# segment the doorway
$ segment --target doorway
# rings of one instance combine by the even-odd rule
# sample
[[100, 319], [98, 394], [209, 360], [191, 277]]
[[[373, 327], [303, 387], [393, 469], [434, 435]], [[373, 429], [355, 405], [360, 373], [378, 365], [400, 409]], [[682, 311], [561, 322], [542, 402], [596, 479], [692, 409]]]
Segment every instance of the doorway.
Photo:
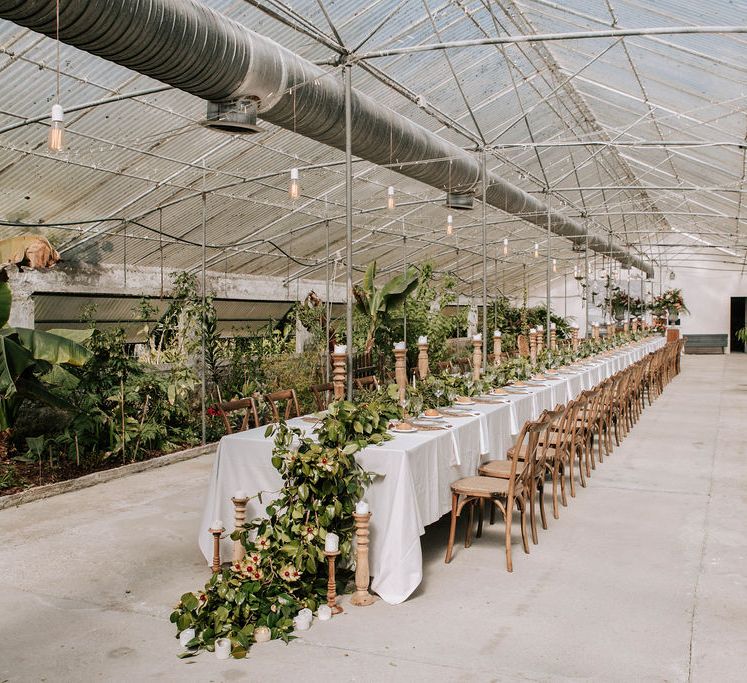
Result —
[[736, 332], [746, 326], [746, 321], [747, 297], [731, 297], [730, 334], [730, 352], [745, 352], [745, 343], [736, 338]]

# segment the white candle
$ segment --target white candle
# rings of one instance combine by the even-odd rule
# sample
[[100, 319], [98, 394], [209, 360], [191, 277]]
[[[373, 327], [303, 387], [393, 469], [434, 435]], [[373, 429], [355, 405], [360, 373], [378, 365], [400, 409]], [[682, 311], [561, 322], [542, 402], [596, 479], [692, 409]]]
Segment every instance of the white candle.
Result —
[[257, 626], [254, 631], [254, 638], [256, 643], [260, 643], [267, 642], [271, 640], [271, 633], [270, 629], [266, 626]]
[[428, 337], [426, 336], [419, 336], [418, 339], [418, 344], [420, 345], [424, 345], [428, 344]]
[[542, 330], [544, 329], [542, 325], [538, 325], [536, 329], [537, 329], [538, 332], [544, 331]]
[[406, 349], [406, 345], [405, 341], [399, 341], [394, 344], [394, 350], [404, 350]]
[[319, 620], [324, 621], [331, 619], [332, 614], [331, 609], [328, 605], [324, 604], [319, 606], [317, 612], [317, 616]]
[[220, 530], [224, 529], [223, 523], [222, 520], [217, 519], [219, 520], [215, 520], [212, 524], [211, 529], [216, 530]]
[[339, 548], [339, 539], [338, 535], [330, 532], [326, 535], [325, 544], [325, 552], [337, 552]]
[[187, 628], [182, 631], [179, 635], [179, 640], [182, 647], [186, 648], [188, 643], [195, 637], [196, 633], [194, 628]]
[[536, 334], [537, 330], [538, 329], [532, 328], [529, 330], [530, 334]]
[[311, 623], [313, 616], [313, 612], [308, 608], [303, 608], [298, 612], [297, 616]]
[[243, 490], [239, 490], [235, 492], [234, 497], [234, 498], [239, 500], [248, 498], [248, 494]]
[[557, 328], [557, 327], [556, 323], [552, 322], [550, 328], [552, 330], [556, 330]]
[[226, 638], [219, 638], [215, 640], [215, 654], [217, 658], [221, 660], [226, 660], [230, 657], [231, 651], [231, 643], [230, 639]]
[[478, 333], [473, 336], [473, 340], [476, 341], [482, 341], [482, 334], [480, 333]]
[[361, 515], [366, 515], [369, 511], [369, 505], [366, 500], [362, 500], [357, 503], [355, 508], [356, 514]]
[[335, 345], [334, 348], [334, 353], [337, 354], [345, 354], [347, 353], [347, 349], [346, 345], [342, 344], [344, 345]]
[[502, 335], [501, 331], [499, 330], [495, 330], [494, 333], [494, 337], [496, 337], [500, 338]]
[[296, 616], [293, 620], [294, 625], [294, 629], [298, 631], [304, 631], [309, 630], [311, 622], [300, 616]]

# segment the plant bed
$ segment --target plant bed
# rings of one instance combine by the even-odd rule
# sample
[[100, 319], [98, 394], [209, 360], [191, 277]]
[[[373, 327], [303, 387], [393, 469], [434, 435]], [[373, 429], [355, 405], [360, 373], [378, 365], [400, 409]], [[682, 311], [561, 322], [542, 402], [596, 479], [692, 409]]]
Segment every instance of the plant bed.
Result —
[[24, 478], [18, 485], [0, 490], [0, 510], [73, 490], [77, 490], [132, 474], [198, 457], [216, 450], [217, 443], [209, 443], [204, 446], [197, 446], [167, 453], [156, 451], [151, 452], [138, 461], [124, 465], [111, 461], [104, 461], [94, 466], [80, 467], [73, 464], [57, 467], [42, 467], [41, 479], [39, 475], [39, 463], [0, 462], [0, 482], [8, 471], [15, 471], [19, 479]]

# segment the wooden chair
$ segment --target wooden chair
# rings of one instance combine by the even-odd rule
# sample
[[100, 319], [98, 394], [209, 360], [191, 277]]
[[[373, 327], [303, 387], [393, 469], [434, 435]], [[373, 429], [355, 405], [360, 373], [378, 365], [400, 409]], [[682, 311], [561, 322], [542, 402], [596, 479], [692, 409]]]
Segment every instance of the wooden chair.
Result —
[[436, 369], [439, 374], [445, 372], [451, 372], [452, 368], [451, 362], [447, 360], [442, 361], [438, 361], [436, 364]]
[[[261, 425], [256, 402], [252, 396], [248, 398], [236, 399], [218, 404], [217, 408], [224, 424], [227, 434], [234, 433], [228, 414], [243, 410], [244, 414], [239, 431], [244, 431]], [[252, 422], [251, 428], [250, 421]]]
[[326, 383], [311, 385], [310, 388], [318, 411], [322, 411], [326, 410], [333, 397], [334, 391], [334, 384], [330, 382]]
[[278, 407], [279, 402], [285, 402], [284, 419], [288, 419], [292, 417], [300, 417], [300, 410], [296, 394], [294, 389], [282, 390], [273, 392], [264, 396], [271, 409], [273, 417], [273, 421], [278, 422], [280, 419]]
[[[465, 549], [472, 544], [474, 509], [478, 501], [489, 501], [502, 513], [505, 527], [505, 546], [507, 571], [512, 572], [511, 541], [511, 524], [514, 504], [518, 507], [520, 514], [522, 539], [525, 553], [530, 553], [526, 528], [526, 515], [529, 496], [534, 486], [533, 477], [536, 454], [540, 433], [548, 428], [546, 424], [531, 422], [523, 427], [515, 445], [507, 478], [480, 476], [466, 477], [451, 484], [452, 506], [449, 537], [445, 560], [446, 564], [451, 561], [457, 520], [465, 506], [469, 506], [469, 517], [465, 537]], [[527, 459], [520, 465], [518, 457], [522, 445], [526, 446]], [[476, 536], [481, 537], [482, 525], [482, 514]]]
[[356, 388], [359, 390], [364, 390], [377, 391], [379, 388], [379, 384], [377, 379], [375, 375], [371, 375], [369, 376], [361, 377], [354, 380]]

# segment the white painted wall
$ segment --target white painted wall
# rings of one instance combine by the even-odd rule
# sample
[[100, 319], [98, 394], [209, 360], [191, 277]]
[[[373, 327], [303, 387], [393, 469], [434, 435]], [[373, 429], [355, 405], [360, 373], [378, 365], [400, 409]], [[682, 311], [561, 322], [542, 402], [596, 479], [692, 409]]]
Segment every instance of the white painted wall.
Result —
[[663, 279], [664, 289], [675, 287], [682, 289], [684, 299], [691, 315], [681, 316], [681, 334], [730, 334], [730, 297], [747, 296], [747, 276], [737, 271], [715, 271], [713, 264], [693, 262], [686, 267], [675, 270], [675, 280]]

